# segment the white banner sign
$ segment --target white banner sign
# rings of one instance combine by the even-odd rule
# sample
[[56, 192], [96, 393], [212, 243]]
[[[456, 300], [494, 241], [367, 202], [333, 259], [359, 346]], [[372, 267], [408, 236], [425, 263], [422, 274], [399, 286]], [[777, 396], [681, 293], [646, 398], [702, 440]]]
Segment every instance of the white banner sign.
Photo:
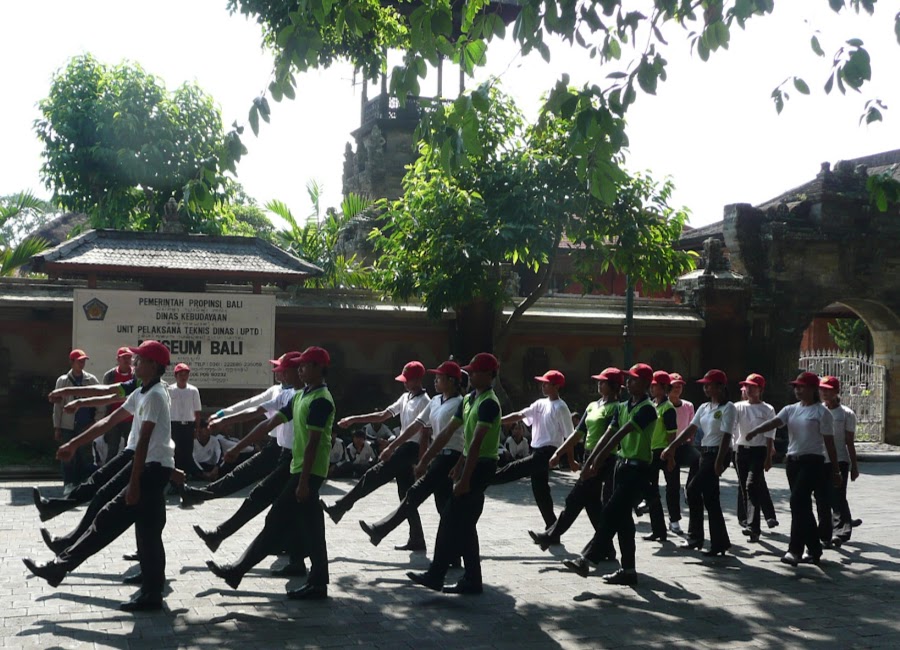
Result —
[[102, 373], [115, 365], [116, 351], [121, 346], [137, 346], [143, 340], [150, 339], [164, 342], [171, 350], [171, 366], [167, 372], [167, 380], [171, 381], [171, 370], [177, 362], [186, 362], [191, 368], [190, 383], [201, 388], [247, 388], [266, 387], [272, 384], [271, 360], [274, 348], [275, 297], [267, 295], [192, 293], [75, 289], [73, 311], [73, 347], [83, 349], [91, 359], [87, 370], [102, 380]]

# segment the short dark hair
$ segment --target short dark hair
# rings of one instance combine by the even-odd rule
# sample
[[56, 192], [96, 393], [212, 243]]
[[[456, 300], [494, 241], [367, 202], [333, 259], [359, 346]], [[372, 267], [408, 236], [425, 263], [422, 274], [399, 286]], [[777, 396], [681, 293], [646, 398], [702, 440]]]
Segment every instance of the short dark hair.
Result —
[[355, 429], [352, 433], [352, 437], [356, 438], [359, 437], [365, 438], [367, 434], [366, 433], [365, 429]]

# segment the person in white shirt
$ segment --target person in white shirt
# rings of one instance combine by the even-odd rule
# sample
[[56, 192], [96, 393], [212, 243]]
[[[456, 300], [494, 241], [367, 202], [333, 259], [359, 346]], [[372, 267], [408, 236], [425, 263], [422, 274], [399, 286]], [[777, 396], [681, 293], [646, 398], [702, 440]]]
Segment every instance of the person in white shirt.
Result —
[[[841, 380], [834, 376], [825, 376], [820, 379], [819, 393], [823, 402], [832, 414], [836, 453], [841, 476], [841, 484], [834, 492], [832, 502], [833, 513], [837, 520], [832, 543], [836, 547], [850, 539], [853, 527], [862, 523], [861, 520], [853, 520], [847, 499], [848, 480], [855, 481], [859, 476], [859, 472], [855, 447], [856, 415], [854, 411], [840, 402]], [[819, 510], [820, 525], [825, 513]]]
[[525, 434], [527, 430], [525, 423], [522, 421], [518, 421], [513, 425], [511, 433], [504, 443], [504, 449], [507, 459], [504, 465], [514, 461], [526, 458], [530, 452], [530, 446]]
[[744, 381], [739, 382], [746, 399], [735, 403], [736, 415], [735, 463], [738, 476], [738, 519], [745, 523], [743, 531], [748, 537], [748, 542], [758, 543], [761, 532], [760, 524], [763, 513], [770, 529], [778, 525], [775, 510], [764, 474], [771, 469], [774, 452], [774, 429], [762, 436], [758, 436], [751, 441], [746, 440], [746, 433], [758, 425], [775, 417], [775, 409], [761, 399], [765, 386], [765, 379], [761, 374], [752, 373]]
[[[336, 430], [331, 432], [332, 437], [331, 450], [329, 459], [330, 469], [333, 470], [335, 466], [342, 462], [345, 457], [344, 443], [337, 435]], [[329, 478], [333, 475], [329, 472]], [[365, 434], [363, 431], [363, 436], [365, 439]]]
[[415, 469], [417, 480], [407, 492], [397, 509], [378, 522], [372, 525], [360, 520], [360, 525], [376, 547], [381, 540], [396, 528], [433, 493], [438, 514], [442, 512], [452, 495], [452, 481], [449, 474], [461, 457], [464, 444], [463, 432], [461, 428], [441, 439], [442, 434], [455, 415], [462, 400], [462, 370], [455, 361], [449, 360], [427, 371], [435, 376], [435, 387], [437, 394], [409, 427], [401, 433], [399, 437], [390, 444], [388, 454], [393, 454], [411, 437], [423, 430], [431, 433], [429, 447]]
[[521, 420], [532, 427], [531, 453], [525, 457], [514, 461], [497, 470], [492, 485], [502, 484], [530, 477], [534, 497], [545, 524], [545, 528], [552, 526], [556, 520], [549, 482], [550, 459], [562, 443], [574, 430], [571, 413], [566, 403], [560, 398], [559, 393], [565, 382], [564, 374], [556, 370], [549, 370], [544, 375], [534, 377], [541, 385], [544, 397], [534, 402], [526, 408], [502, 417], [502, 424], [507, 425]]
[[217, 480], [218, 476], [218, 470], [224, 453], [220, 441], [220, 436], [211, 434], [208, 425], [208, 420], [201, 418], [193, 444], [192, 459], [194, 464], [188, 475], [192, 477], [199, 477], [209, 481]]
[[[81, 408], [73, 412], [64, 408], [70, 397], [54, 401], [53, 414], [54, 440], [59, 443], [65, 443], [77, 436], [90, 426], [96, 420], [96, 408]], [[83, 448], [68, 461], [61, 464], [65, 495], [69, 494], [78, 484], [88, 478], [96, 467], [92, 463], [92, 456], [90, 448]], [[72, 387], [94, 386], [99, 384], [97, 377], [83, 370], [89, 357], [82, 349], [74, 349], [69, 354], [70, 371], [58, 378], [55, 386], [57, 390]]]
[[687, 485], [689, 516], [688, 538], [682, 543], [681, 548], [701, 549], [704, 542], [704, 530], [703, 511], [705, 507], [709, 519], [710, 537], [710, 549], [703, 554], [709, 556], [724, 555], [731, 546], [721, 506], [719, 478], [729, 464], [736, 413], [734, 405], [727, 398], [727, 376], [722, 370], [709, 370], [697, 383], [703, 384], [704, 393], [709, 400], [698, 409], [690, 425], [678, 434], [662, 453], [661, 458], [667, 461], [669, 472], [674, 469], [676, 462], [675, 453], [680, 446], [692, 438], [699, 428], [704, 434], [699, 468]]
[[174, 369], [175, 384], [170, 384], [168, 388], [171, 402], [172, 437], [175, 443], [175, 459], [176, 467], [189, 475], [193, 465], [193, 443], [202, 413], [202, 408], [199, 390], [194, 386], [188, 383], [191, 369], [186, 363], [177, 363]]
[[54, 587], [59, 585], [68, 573], [111, 543], [130, 527], [135, 524], [142, 578], [140, 591], [136, 597], [120, 606], [124, 611], [157, 610], [162, 608], [162, 592], [165, 580], [165, 552], [161, 534], [165, 525], [165, 489], [174, 468], [174, 445], [171, 438], [169, 398], [160, 381], [170, 360], [169, 349], [160, 342], [145, 340], [138, 348], [131, 348], [136, 360], [135, 374], [142, 383], [140, 390], [135, 390], [121, 407], [60, 448], [57, 456], [64, 458], [73, 454], [80, 447], [90, 443], [130, 415], [134, 416], [128, 444], [135, 448], [128, 484], [98, 512], [91, 526], [74, 544], [57, 554], [56, 558], [47, 564], [39, 565], [28, 559], [23, 560], [28, 569]]
[[[340, 446], [341, 456], [330, 468], [329, 478], [359, 478], [377, 462], [378, 458], [371, 445], [366, 438], [366, 433], [364, 429], [358, 429], [353, 432], [350, 444], [344, 449], [343, 445], [335, 434], [335, 438]], [[335, 447], [332, 446], [332, 458], [336, 458]]]
[[[381, 453], [380, 460], [365, 473], [351, 490], [332, 505], [321, 504], [336, 525], [356, 502], [396, 478], [399, 497], [401, 501], [415, 481], [413, 469], [419, 459], [421, 431], [405, 440], [399, 447], [388, 446]], [[337, 424], [343, 429], [371, 423], [383, 423], [399, 415], [401, 431], [406, 431], [430, 403], [430, 399], [422, 384], [426, 373], [424, 365], [418, 361], [411, 361], [404, 366], [402, 372], [394, 379], [404, 384], [406, 392], [392, 404], [381, 411], [342, 418]], [[395, 546], [395, 550], [416, 551], [425, 551], [425, 539], [417, 509], [411, 509], [407, 517], [409, 528], [409, 537], [406, 544]]]
[[[790, 503], [792, 519], [788, 552], [780, 559], [784, 563], [796, 566], [801, 562], [819, 564], [823, 552], [811, 500], [814, 491], [822, 489], [823, 482], [830, 480], [837, 486], [841, 481], [834, 441], [833, 418], [827, 407], [820, 403], [818, 393], [819, 377], [812, 372], [802, 372], [792, 383], [797, 402], [786, 406], [772, 419], [753, 428], [746, 435], [746, 440], [752, 440], [758, 435], [777, 428], [786, 426], [788, 430], [788, 450], [786, 462], [786, 472], [791, 492]], [[826, 473], [825, 457], [830, 458], [830, 473]]]

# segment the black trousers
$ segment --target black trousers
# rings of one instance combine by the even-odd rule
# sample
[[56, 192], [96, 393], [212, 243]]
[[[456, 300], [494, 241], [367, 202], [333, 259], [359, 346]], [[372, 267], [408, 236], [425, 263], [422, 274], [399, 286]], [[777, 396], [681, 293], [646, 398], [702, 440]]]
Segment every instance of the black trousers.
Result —
[[274, 503], [290, 479], [290, 467], [292, 459], [292, 451], [282, 448], [275, 468], [254, 487], [234, 514], [216, 528], [216, 535], [222, 538], [226, 538], [234, 534], [244, 525]]
[[400, 505], [390, 514], [372, 526], [377, 535], [384, 537], [392, 531], [406, 519], [410, 511], [415, 511], [430, 495], [434, 494], [434, 502], [440, 515], [452, 495], [452, 481], [449, 476], [450, 471], [454, 468], [462, 454], [453, 450], [446, 451], [435, 457], [429, 465], [425, 474], [410, 487]]
[[325, 533], [324, 514], [320, 504], [319, 491], [325, 479], [316, 475], [309, 476], [309, 495], [305, 501], [298, 502], [295, 494], [300, 478], [300, 474], [291, 474], [269, 511], [263, 528], [234, 566], [243, 575], [270, 554], [277, 553], [295, 540], [300, 540], [296, 543], [307, 552], [311, 562], [308, 583], [317, 586], [323, 586], [329, 583], [328, 561]]
[[659, 491], [659, 473], [663, 472], [666, 483], [666, 502], [670, 520], [674, 522], [681, 520], [680, 495], [680, 469], [676, 466], [670, 473], [667, 468], [667, 463], [661, 459], [662, 449], [657, 449], [652, 452], [653, 458], [650, 468], [648, 490], [645, 498], [649, 511], [652, 533], [666, 537], [667, 529]]
[[635, 569], [635, 528], [632, 511], [645, 496], [649, 479], [649, 463], [623, 459], [619, 459], [615, 466], [613, 491], [607, 504], [603, 506], [596, 528], [594, 536], [583, 549], [582, 554], [588, 560], [595, 563], [607, 557], [614, 537], [617, 537], [621, 555], [621, 564], [623, 569]]
[[735, 454], [735, 463], [738, 476], [738, 518], [745, 523], [753, 533], [759, 534], [761, 530], [760, 522], [763, 515], [767, 519], [773, 519], [777, 517], [768, 487], [765, 474], [765, 464], [769, 449], [765, 446], [756, 446], [738, 445]]
[[704, 506], [709, 519], [711, 549], [722, 549], [730, 544], [720, 500], [720, 488], [719, 477], [716, 473], [715, 466], [719, 451], [711, 451], [701, 453], [699, 466], [694, 476], [687, 484], [687, 493], [689, 512], [689, 521], [688, 538], [693, 541], [701, 541], [705, 538], [704, 527]]
[[67, 572], [71, 572], [86, 560], [97, 553], [117, 538], [131, 526], [135, 526], [139, 559], [143, 578], [142, 593], [160, 597], [163, 591], [166, 557], [161, 535], [166, 523], [165, 490], [171, 474], [171, 469], [163, 467], [156, 463], [150, 463], [145, 466], [140, 479], [140, 497], [137, 504], [130, 506], [125, 503], [127, 486], [100, 509], [90, 526], [74, 543], [57, 556], [55, 562], [61, 565]]
[[278, 464], [282, 449], [273, 437], [262, 450], [242, 462], [230, 472], [221, 478], [205, 486], [204, 490], [210, 492], [217, 498], [227, 496], [257, 482], [272, 472]]
[[531, 453], [524, 458], [509, 463], [498, 470], [491, 483], [493, 485], [508, 483], [530, 476], [532, 489], [535, 501], [547, 527], [551, 526], [556, 520], [549, 482], [549, 475], [550, 471], [549, 462], [557, 448], [553, 446], [546, 446], [533, 449]]
[[[364, 474], [351, 490], [335, 503], [335, 507], [346, 512], [350, 510], [356, 502], [396, 478], [399, 497], [401, 501], [405, 498], [407, 492], [415, 482], [414, 467], [418, 463], [419, 442], [408, 442], [401, 445], [387, 462], [379, 461]], [[409, 542], [424, 543], [424, 536], [419, 515], [416, 508], [410, 508], [407, 513], [407, 520], [409, 524]]]
[[833, 537], [834, 529], [832, 515], [835, 498], [836, 486], [835, 488], [832, 477], [832, 466], [830, 462], [825, 462], [819, 484], [814, 489], [813, 493], [816, 503], [816, 508], [818, 520], [818, 526], [817, 528], [819, 539], [824, 542], [830, 542]]
[[171, 426], [171, 436], [175, 446], [174, 456], [175, 460], [175, 467], [190, 475], [194, 471], [195, 465], [193, 458], [193, 447], [195, 427], [196, 426], [194, 422], [185, 423], [172, 421]]
[[48, 499], [50, 507], [55, 514], [60, 514], [88, 501], [92, 500], [96, 493], [126, 465], [130, 463], [134, 455], [134, 451], [126, 449], [117, 454], [93, 473], [84, 481], [76, 486], [66, 498], [52, 498]]
[[438, 579], [443, 580], [452, 561], [462, 556], [465, 570], [465, 579], [476, 585], [482, 584], [482, 575], [479, 543], [477, 531], [477, 523], [483, 511], [485, 491], [492, 481], [496, 472], [496, 459], [482, 458], [477, 463], [470, 480], [470, 489], [466, 494], [459, 496], [452, 496], [443, 509], [435, 543], [434, 557], [427, 571]]
[[797, 557], [801, 556], [805, 547], [815, 558], [822, 554], [822, 547], [812, 506], [812, 494], [821, 483], [825, 472], [824, 458], [817, 454], [797, 456], [787, 456], [786, 472], [791, 491], [790, 504], [792, 518], [789, 545], [789, 551]]
[[835, 533], [846, 540], [850, 538], [852, 530], [852, 515], [847, 498], [847, 494], [850, 468], [849, 462], [841, 461], [839, 467], [842, 479], [841, 487], [834, 489], [833, 498], [833, 511], [835, 519]]
[[566, 498], [564, 507], [555, 522], [545, 529], [545, 534], [554, 539], [559, 539], [576, 521], [582, 510], [586, 510], [592, 524], [596, 530], [604, 503], [602, 499], [603, 483], [603, 475], [599, 473], [587, 479], [579, 479], [573, 486]]

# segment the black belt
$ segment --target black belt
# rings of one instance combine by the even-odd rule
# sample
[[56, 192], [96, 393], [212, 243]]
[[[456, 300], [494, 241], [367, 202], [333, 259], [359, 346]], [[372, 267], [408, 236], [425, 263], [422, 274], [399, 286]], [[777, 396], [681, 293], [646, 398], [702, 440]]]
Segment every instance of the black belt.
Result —
[[710, 453], [718, 453], [721, 447], [717, 446], [701, 446], [700, 449], [701, 453], [705, 454]]
[[649, 462], [637, 459], [625, 458], [619, 457], [619, 463], [631, 467], [644, 468], [649, 467]]
[[194, 424], [194, 421], [176, 421], [173, 423], [180, 425], [185, 426]]
[[825, 463], [825, 458], [819, 454], [805, 454], [801, 455], [787, 455], [787, 460], [794, 462], [807, 462], [812, 461], [821, 462]]

